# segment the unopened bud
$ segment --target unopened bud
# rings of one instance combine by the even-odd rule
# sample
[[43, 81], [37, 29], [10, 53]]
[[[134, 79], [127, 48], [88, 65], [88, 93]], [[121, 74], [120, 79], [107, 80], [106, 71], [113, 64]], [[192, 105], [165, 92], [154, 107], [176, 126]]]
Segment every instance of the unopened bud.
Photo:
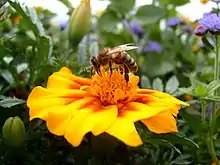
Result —
[[9, 117], [5, 122], [3, 126], [2, 131], [4, 142], [7, 145], [13, 147], [18, 147], [22, 145], [24, 143], [25, 137], [26, 136], [24, 123], [22, 121], [19, 117]]
[[86, 33], [88, 33], [90, 29], [91, 19], [91, 13], [90, 0], [81, 0], [81, 1], [80, 5], [76, 8], [74, 10], [70, 18], [68, 30], [69, 35], [69, 39], [71, 46], [75, 46], [79, 44], [79, 43], [82, 39]]

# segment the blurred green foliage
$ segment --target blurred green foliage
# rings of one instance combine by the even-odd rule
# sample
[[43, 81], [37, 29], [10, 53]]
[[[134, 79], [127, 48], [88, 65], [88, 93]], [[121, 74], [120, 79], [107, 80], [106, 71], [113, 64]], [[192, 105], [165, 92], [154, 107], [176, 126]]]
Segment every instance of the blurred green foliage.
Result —
[[[67, 165], [71, 164], [84, 165], [164, 165], [212, 164], [212, 162], [203, 139], [208, 129], [200, 119], [201, 113], [200, 101], [220, 101], [220, 97], [211, 95], [220, 86], [218, 81], [213, 81], [213, 65], [214, 57], [212, 49], [205, 47], [200, 38], [184, 30], [185, 24], [193, 28], [196, 23], [185, 19], [176, 11], [176, 7], [187, 4], [190, 0], [153, 0], [152, 4], [135, 8], [135, 0], [111, 0], [106, 10], [101, 14], [92, 15], [90, 31], [84, 35], [79, 44], [74, 46], [69, 46], [67, 28], [63, 28], [58, 21], [55, 25], [51, 20], [57, 14], [39, 7], [34, 8], [21, 5], [20, 3], [8, 0], [7, 5], [1, 0], [0, 21], [0, 104], [1, 109], [0, 126], [2, 127], [9, 117], [19, 116], [24, 123], [27, 137], [23, 145], [17, 148], [12, 148], [5, 143], [2, 136], [0, 136], [0, 163], [6, 165], [21, 164], [30, 165]], [[181, 111], [178, 121], [179, 133], [159, 136], [142, 129], [142, 125], [138, 125], [139, 131], [145, 142], [143, 146], [136, 148], [130, 148], [104, 135], [91, 139], [94, 146], [90, 146], [87, 138], [79, 148], [73, 148], [63, 138], [55, 136], [49, 133], [43, 121], [37, 120], [29, 122], [28, 113], [25, 101], [33, 87], [45, 84], [49, 75], [63, 66], [69, 67], [75, 74], [85, 77], [90, 77], [90, 70], [89, 57], [96, 54], [101, 48], [117, 46], [126, 43], [133, 43], [139, 47], [136, 51], [128, 51], [137, 61], [140, 70], [136, 73], [140, 78], [140, 86], [144, 88], [151, 88], [166, 92], [191, 103], [190, 107]], [[165, 23], [172, 15], [184, 21], [184, 25], [180, 24], [174, 27], [166, 27]], [[219, 117], [216, 123], [215, 145], [217, 156], [220, 157], [220, 145], [218, 129], [220, 124]], [[146, 47], [152, 41], [159, 43], [161, 47], [160, 54], [156, 51], [146, 51]], [[69, 8], [69, 15], [71, 15], [72, 9], [71, 3], [67, 0], [59, 0]], [[137, 25], [131, 26], [131, 21], [135, 21]], [[135, 33], [138, 28], [142, 35]]]

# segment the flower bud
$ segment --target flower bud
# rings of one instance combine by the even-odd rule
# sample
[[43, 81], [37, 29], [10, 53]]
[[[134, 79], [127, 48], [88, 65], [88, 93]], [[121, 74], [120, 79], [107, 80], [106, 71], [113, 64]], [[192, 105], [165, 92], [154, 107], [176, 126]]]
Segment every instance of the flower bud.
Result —
[[3, 138], [6, 145], [13, 147], [18, 147], [22, 145], [24, 143], [25, 137], [26, 136], [24, 123], [22, 121], [19, 117], [9, 117], [5, 122], [2, 129]]
[[76, 8], [74, 10], [70, 18], [68, 30], [69, 40], [71, 45], [74, 46], [78, 45], [78, 44], [82, 39], [85, 34], [89, 32], [90, 28], [91, 20], [91, 13], [90, 0], [81, 0], [81, 1], [80, 5]]
[[199, 26], [195, 28], [194, 33], [195, 34], [198, 36], [203, 36], [208, 32], [208, 28], [204, 27], [206, 26], [199, 25]]

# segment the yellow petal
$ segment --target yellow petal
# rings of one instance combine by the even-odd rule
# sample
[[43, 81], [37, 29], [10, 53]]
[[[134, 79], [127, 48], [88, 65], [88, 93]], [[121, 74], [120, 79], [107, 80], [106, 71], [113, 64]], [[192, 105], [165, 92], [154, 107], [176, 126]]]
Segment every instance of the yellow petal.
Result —
[[67, 141], [74, 146], [79, 146], [82, 140], [86, 133], [90, 132], [95, 123], [91, 122], [91, 118], [87, 117], [92, 114], [92, 109], [88, 108], [86, 109], [82, 109], [75, 114], [70, 121], [67, 126], [65, 130], [64, 136]]
[[102, 133], [108, 128], [109, 128], [112, 123], [116, 120], [118, 113], [118, 109], [116, 105], [113, 105], [109, 106], [101, 110], [102, 111], [94, 112], [97, 113], [93, 115], [96, 115], [97, 121], [92, 130], [92, 132], [94, 135], [98, 135]]
[[85, 109], [78, 111], [74, 115], [74, 116], [66, 126], [65, 137], [69, 143], [70, 143], [74, 146], [78, 146], [81, 142], [86, 133], [90, 132], [92, 131], [94, 135], [97, 135], [102, 133], [116, 120], [117, 114], [117, 108], [114, 104], [113, 106], [109, 106], [104, 109], [100, 109], [100, 110], [91, 106]]
[[91, 79], [87, 78], [84, 78], [77, 76], [73, 74], [72, 73], [67, 67], [64, 67], [60, 69], [61, 70], [52, 74], [58, 76], [59, 76], [75, 82], [81, 85], [86, 85], [90, 86], [91, 82]]
[[167, 110], [167, 107], [161, 106], [156, 107], [152, 106], [149, 106], [141, 103], [135, 102], [131, 102], [124, 106], [122, 110], [120, 110], [120, 114], [119, 115], [125, 118], [126, 118], [131, 121], [134, 122], [138, 121], [142, 119], [146, 119], [154, 116], [162, 112]]
[[91, 104], [97, 99], [92, 97], [88, 97], [76, 101], [70, 104], [56, 109], [56, 110], [48, 112], [47, 123], [46, 123], [49, 130], [51, 132], [54, 134], [59, 135], [64, 135], [64, 133], [66, 129], [69, 124], [70, 121], [78, 111], [81, 111], [81, 108], [85, 107], [86, 105]]
[[137, 131], [136, 130], [134, 123], [119, 116], [112, 126], [107, 129], [106, 132], [107, 133], [112, 136], [113, 136], [123, 142], [127, 145], [133, 147], [139, 146], [143, 143]]
[[137, 89], [138, 94], [145, 94], [157, 97], [162, 99], [164, 101], [162, 102], [167, 102], [168, 104], [168, 102], [172, 103], [179, 104], [187, 106], [189, 106], [189, 104], [179, 100], [174, 97], [170, 95], [169, 94], [154, 90], [148, 89]]
[[75, 82], [70, 79], [67, 78], [69, 77], [65, 77], [62, 75], [58, 75], [56, 73], [52, 74], [48, 79], [47, 86], [47, 88], [53, 88], [68, 89], [68, 88], [71, 89], [78, 89], [82, 86], [81, 85]]
[[174, 117], [168, 112], [163, 112], [165, 113], [161, 113], [151, 118], [147, 119], [141, 120], [150, 131], [160, 134], [164, 133], [177, 132], [178, 132], [177, 126], [176, 125], [176, 121]]
[[46, 119], [48, 112], [52, 111], [56, 111], [58, 109], [62, 108], [62, 107], [72, 103], [79, 99], [84, 97], [84, 94], [85, 96], [87, 92], [86, 91], [78, 90], [73, 90], [75, 89], [70, 90], [66, 89], [62, 90], [54, 89], [46, 89], [42, 87], [38, 87], [34, 88], [29, 96], [27, 101], [27, 105], [29, 108], [30, 121], [31, 119], [37, 118]]

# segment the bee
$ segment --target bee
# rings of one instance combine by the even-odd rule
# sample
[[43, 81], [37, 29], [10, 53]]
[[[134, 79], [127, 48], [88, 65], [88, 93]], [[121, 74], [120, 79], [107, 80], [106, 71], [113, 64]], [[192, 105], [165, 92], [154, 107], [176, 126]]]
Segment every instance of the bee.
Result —
[[121, 45], [111, 48], [104, 48], [98, 52], [96, 56], [91, 56], [90, 61], [90, 65], [91, 63], [93, 70], [94, 68], [97, 73], [97, 74], [101, 76], [100, 67], [108, 65], [111, 73], [112, 74], [113, 69], [112, 65], [114, 64], [118, 65], [121, 73], [121, 74], [125, 73], [124, 74], [125, 79], [128, 83], [129, 79], [128, 73], [131, 72], [137, 72], [138, 68], [138, 67], [135, 61], [126, 51], [129, 50], [137, 49], [138, 47], [132, 45], [134, 44], [123, 44], [125, 45]]

